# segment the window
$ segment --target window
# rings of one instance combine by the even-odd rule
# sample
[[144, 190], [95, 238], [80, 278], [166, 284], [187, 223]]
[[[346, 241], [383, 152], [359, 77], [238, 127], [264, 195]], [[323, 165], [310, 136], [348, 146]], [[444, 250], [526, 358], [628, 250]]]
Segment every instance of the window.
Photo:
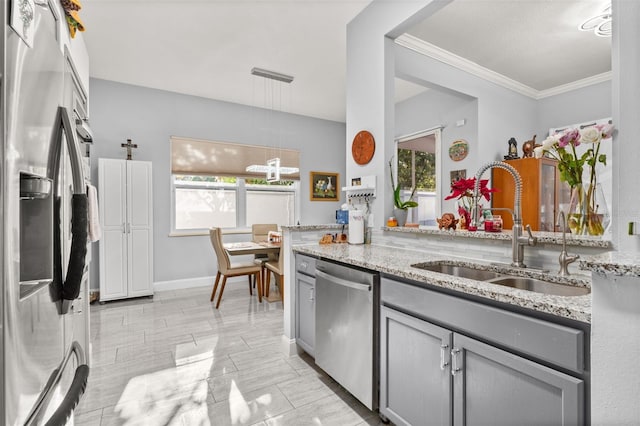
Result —
[[425, 191], [434, 192], [436, 183], [436, 169], [435, 152], [428, 152], [411, 149], [406, 149], [398, 148], [398, 160], [399, 180], [400, 184], [403, 189], [409, 189], [416, 187], [418, 191]]
[[295, 220], [295, 192], [292, 191], [294, 182], [289, 181], [276, 191], [269, 187], [265, 188], [263, 184], [257, 184], [247, 185], [246, 196], [246, 209], [245, 222], [246, 226], [250, 226], [256, 223], [276, 223], [280, 225], [293, 225]]
[[275, 152], [267, 147], [175, 137], [171, 137], [172, 205], [172, 232], [179, 233], [184, 232], [205, 231], [211, 227], [232, 228], [248, 228], [254, 223], [276, 223], [280, 225], [293, 225], [296, 220], [296, 208], [299, 198], [299, 173], [282, 176], [292, 180], [270, 183], [266, 182], [264, 173], [246, 172], [247, 165], [264, 164], [266, 160], [277, 154], [283, 167], [299, 168], [299, 152], [291, 149], [279, 149]]
[[439, 190], [438, 173], [438, 148], [440, 137], [439, 129], [435, 131], [426, 131], [398, 139], [397, 149], [398, 167], [398, 181], [402, 189], [402, 198], [406, 200], [411, 196], [411, 189], [416, 188], [414, 200], [418, 202], [418, 207], [411, 210], [411, 221], [423, 225], [436, 225], [436, 218], [439, 214], [440, 207], [437, 201], [437, 194]]
[[237, 223], [236, 217], [237, 205], [237, 179], [209, 176], [173, 175], [174, 191], [174, 230], [183, 230], [206, 229], [215, 226], [223, 228], [235, 228]]
[[294, 181], [283, 181], [272, 184], [260, 179], [245, 179], [233, 177], [182, 175], [173, 175], [173, 216], [174, 220], [173, 227], [174, 232], [203, 231], [211, 227], [232, 228], [250, 227], [253, 223], [276, 223], [281, 226], [294, 224], [296, 197], [299, 185]]

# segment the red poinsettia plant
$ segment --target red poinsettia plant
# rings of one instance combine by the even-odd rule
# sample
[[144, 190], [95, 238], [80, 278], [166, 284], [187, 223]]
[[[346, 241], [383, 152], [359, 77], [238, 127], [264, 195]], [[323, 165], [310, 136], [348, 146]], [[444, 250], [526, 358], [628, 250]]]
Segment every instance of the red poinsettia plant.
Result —
[[[470, 224], [470, 216], [473, 203], [473, 193], [476, 179], [474, 176], [473, 178], [463, 179], [456, 181], [451, 184], [451, 194], [444, 199], [448, 200], [456, 198], [461, 201], [458, 205], [458, 213], [465, 218], [466, 224]], [[488, 188], [488, 179], [480, 179], [479, 198], [483, 197], [488, 201], [490, 201], [491, 193], [499, 191], [497, 188]]]

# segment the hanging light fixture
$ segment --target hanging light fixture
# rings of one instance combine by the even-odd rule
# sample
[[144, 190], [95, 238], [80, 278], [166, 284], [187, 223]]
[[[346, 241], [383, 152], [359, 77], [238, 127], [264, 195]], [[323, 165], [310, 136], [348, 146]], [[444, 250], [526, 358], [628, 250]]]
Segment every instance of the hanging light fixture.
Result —
[[612, 19], [611, 6], [609, 6], [604, 9], [602, 13], [588, 19], [579, 26], [580, 31], [593, 31], [597, 36], [604, 37], [610, 37], [612, 33]]
[[274, 169], [276, 166], [279, 171], [279, 174], [284, 175], [288, 175], [295, 174], [299, 172], [299, 168], [295, 167], [280, 166], [280, 158], [275, 158], [273, 159], [267, 160], [267, 164], [263, 165], [256, 164], [252, 165], [246, 167], [246, 171], [250, 172], [259, 173], [275, 173]]
[[[295, 167], [280, 166], [280, 158], [276, 157], [266, 161], [266, 164], [261, 165], [257, 164], [250, 165], [246, 167], [246, 171], [257, 173], [265, 173], [267, 182], [275, 182], [280, 180], [280, 175], [294, 174], [299, 172], [299, 168]], [[280, 73], [259, 68], [253, 67], [250, 74], [257, 76], [289, 84], [293, 81], [294, 77]]]

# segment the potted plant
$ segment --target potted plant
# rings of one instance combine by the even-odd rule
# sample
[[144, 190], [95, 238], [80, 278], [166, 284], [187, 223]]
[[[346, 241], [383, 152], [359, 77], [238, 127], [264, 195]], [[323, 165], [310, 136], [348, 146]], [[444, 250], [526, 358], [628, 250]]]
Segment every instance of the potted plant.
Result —
[[402, 200], [401, 195], [401, 187], [399, 181], [396, 186], [395, 180], [393, 175], [392, 158], [389, 162], [391, 182], [394, 193], [394, 215], [398, 222], [398, 226], [404, 226], [406, 222], [408, 211], [409, 208], [413, 208], [418, 206], [417, 202], [412, 199], [415, 194], [416, 190], [415, 186], [412, 190], [410, 197], [406, 200]]

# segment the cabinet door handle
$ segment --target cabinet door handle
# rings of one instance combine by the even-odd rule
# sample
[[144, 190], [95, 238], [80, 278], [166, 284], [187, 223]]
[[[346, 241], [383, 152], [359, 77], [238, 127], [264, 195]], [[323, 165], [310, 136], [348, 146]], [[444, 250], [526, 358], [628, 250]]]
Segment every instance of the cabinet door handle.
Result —
[[456, 372], [461, 371], [461, 369], [458, 364], [458, 362], [457, 355], [462, 351], [458, 348], [454, 347], [451, 351], [452, 363], [452, 367], [451, 372], [452, 376], [456, 376]]
[[447, 350], [450, 346], [447, 344], [441, 344], [440, 349], [440, 369], [443, 370], [449, 365], [449, 361], [450, 360], [446, 359], [447, 355]]
[[314, 294], [315, 290], [313, 286], [312, 288], [311, 286], [310, 291], [309, 301], [313, 301], [314, 299]]

